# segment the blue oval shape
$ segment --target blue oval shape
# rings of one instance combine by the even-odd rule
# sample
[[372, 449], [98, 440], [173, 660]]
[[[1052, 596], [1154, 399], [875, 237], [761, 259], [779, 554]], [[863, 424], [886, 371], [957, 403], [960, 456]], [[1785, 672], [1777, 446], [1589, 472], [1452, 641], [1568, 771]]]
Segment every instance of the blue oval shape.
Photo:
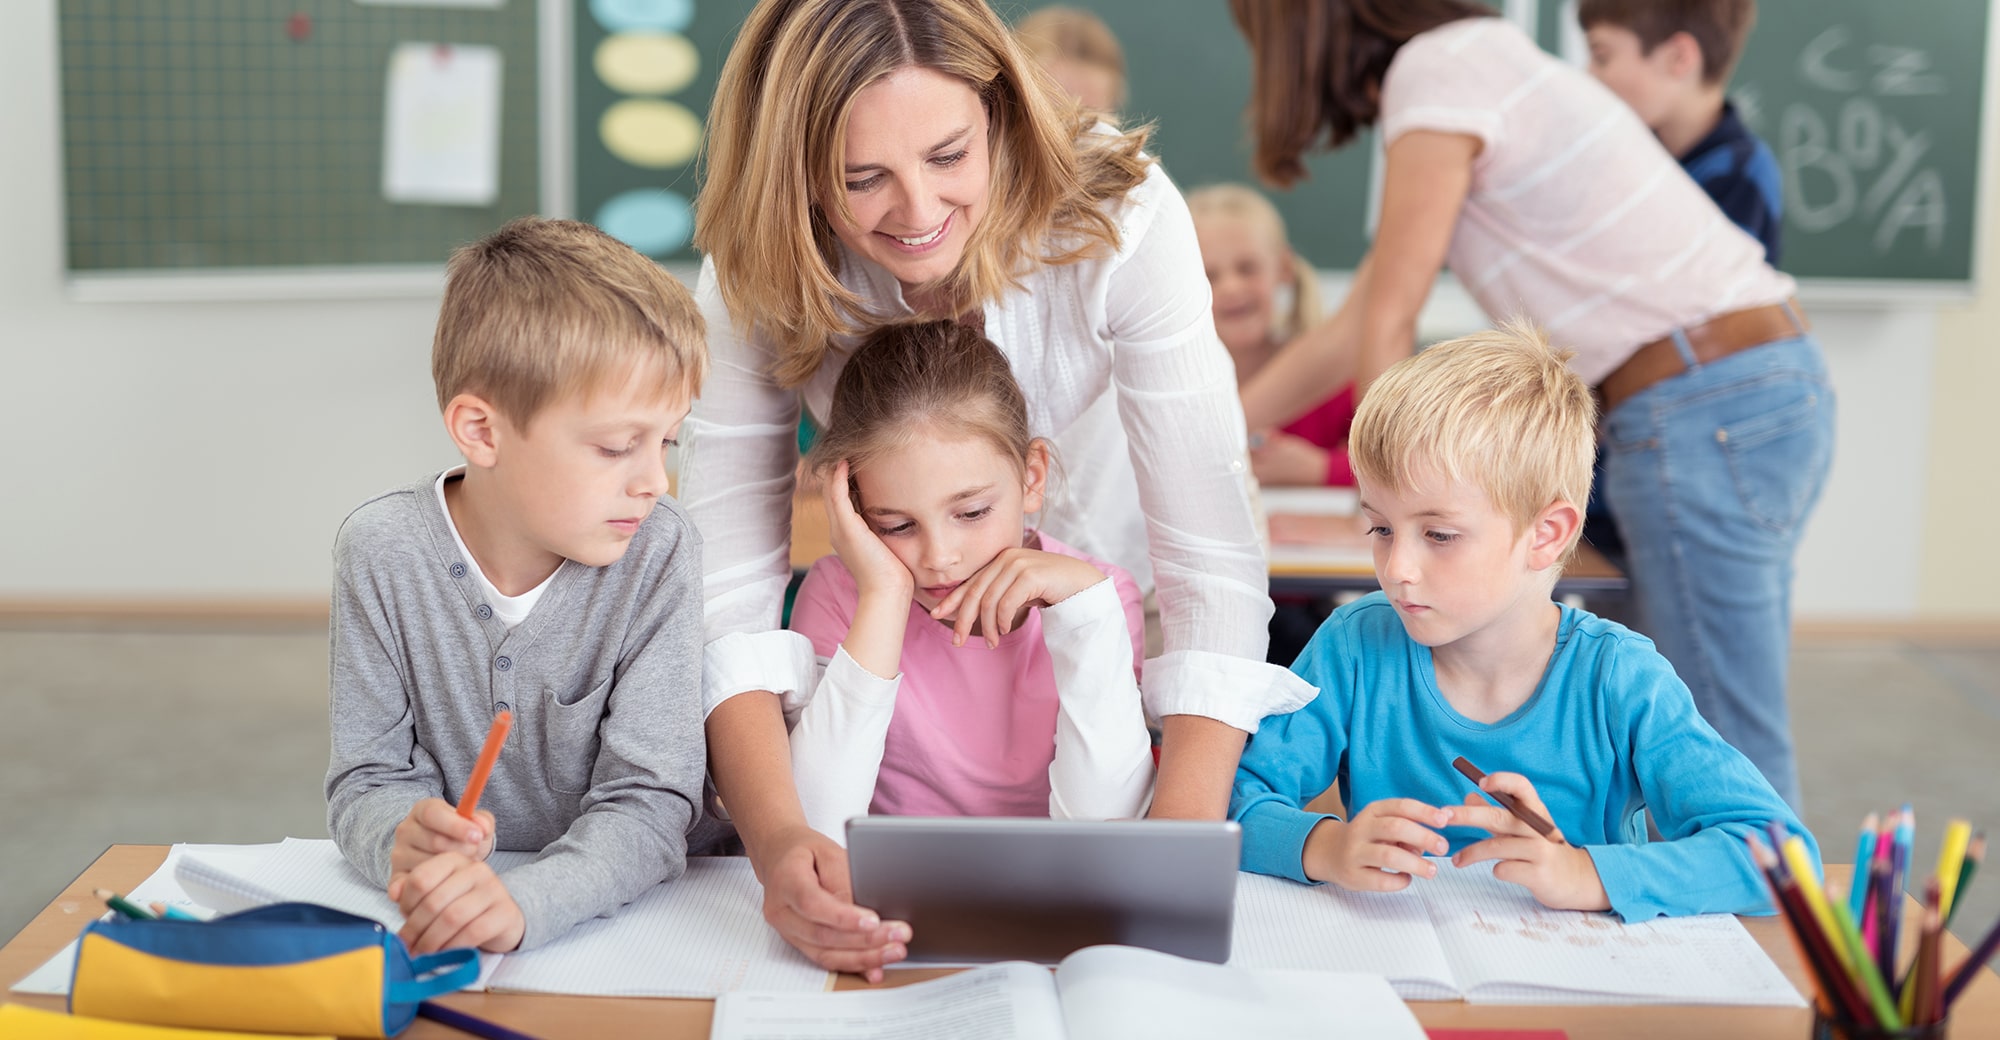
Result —
[[674, 253], [687, 244], [692, 230], [693, 219], [689, 199], [675, 192], [655, 189], [638, 189], [622, 193], [605, 202], [598, 211], [593, 221], [599, 228], [645, 255], [658, 258]]
[[590, 0], [589, 7], [594, 18], [606, 31], [654, 30], [666, 32], [683, 32], [694, 15], [694, 0]]

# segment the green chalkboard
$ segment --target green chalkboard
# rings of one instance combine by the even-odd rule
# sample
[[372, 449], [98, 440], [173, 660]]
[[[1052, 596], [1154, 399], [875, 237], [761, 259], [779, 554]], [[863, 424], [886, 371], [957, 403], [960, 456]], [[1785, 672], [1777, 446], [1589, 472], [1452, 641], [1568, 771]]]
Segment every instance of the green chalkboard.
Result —
[[[1981, 132], [1990, 12], [1989, 0], [1758, 0], [1758, 20], [1729, 91], [1752, 129], [1771, 146], [1783, 171], [1785, 269], [1799, 277], [1929, 285], [1969, 284], [1973, 276], [1980, 181]], [[1539, 12], [1540, 43], [1559, 51], [1562, 27], [1574, 17], [1574, 3], [1545, 0]]]
[[[494, 9], [365, 5], [351, 0], [59, 0], [58, 13], [68, 270], [74, 274], [438, 263], [458, 244], [476, 238], [510, 217], [538, 209], [536, 0], [511, 0]], [[389, 57], [396, 44], [411, 42], [494, 45], [503, 54], [499, 196], [495, 205], [474, 207], [390, 203], [381, 193], [384, 107]]]

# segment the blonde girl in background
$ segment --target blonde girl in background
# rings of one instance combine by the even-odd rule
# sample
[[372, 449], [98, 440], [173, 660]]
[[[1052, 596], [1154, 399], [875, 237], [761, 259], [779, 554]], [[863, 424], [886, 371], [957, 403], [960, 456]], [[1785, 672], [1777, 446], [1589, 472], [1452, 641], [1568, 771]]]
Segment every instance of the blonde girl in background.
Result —
[[1048, 6], [1030, 13], [1015, 26], [1015, 36], [1020, 45], [1087, 109], [1114, 115], [1127, 101], [1126, 67], [1122, 48], [1107, 24], [1093, 12], [1066, 6]]
[[[1322, 318], [1316, 270], [1290, 247], [1282, 217], [1266, 196], [1242, 184], [1224, 183], [1195, 190], [1187, 196], [1213, 298], [1212, 308], [1217, 331], [1235, 362], [1238, 384], [1246, 385], [1283, 346]], [[1355, 390], [1351, 383], [1281, 428], [1253, 435], [1251, 460], [1256, 479], [1268, 486], [1351, 486], [1355, 483], [1346, 447], [1355, 409]]]
[[844, 822], [858, 815], [1125, 817], [1142, 815], [1155, 773], [1136, 670], [1144, 641], [1142, 596], [1129, 574], [1029, 526], [1026, 518], [1042, 509], [1053, 466], [1048, 443], [1029, 434], [1026, 404], [1004, 356], [975, 329], [941, 321], [883, 328], [858, 348], [836, 383], [828, 428], [805, 462], [821, 476], [835, 554], [816, 562], [799, 590], [789, 627], [811, 639], [821, 676], [791, 735], [792, 764], [808, 824], [843, 844]]

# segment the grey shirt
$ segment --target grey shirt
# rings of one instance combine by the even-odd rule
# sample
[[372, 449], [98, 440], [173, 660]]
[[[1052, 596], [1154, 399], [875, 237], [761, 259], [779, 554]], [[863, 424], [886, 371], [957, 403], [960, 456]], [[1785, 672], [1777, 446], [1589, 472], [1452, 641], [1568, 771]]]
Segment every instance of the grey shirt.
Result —
[[470, 562], [458, 552], [433, 477], [367, 501], [350, 514], [337, 534], [331, 618], [331, 756], [326, 782], [329, 829], [346, 858], [373, 882], [387, 885], [395, 827], [422, 797], [458, 801], [496, 712], [512, 710], [514, 723], [479, 805], [496, 816], [496, 848], [541, 853], [502, 877], [526, 924], [521, 949], [537, 946], [683, 872], [688, 851], [706, 851], [725, 836], [727, 826], [704, 814], [705, 749], [701, 695], [702, 614], [700, 536], [675, 501], [663, 497], [617, 562], [601, 568], [564, 560], [528, 616], [510, 631], [484, 602]]

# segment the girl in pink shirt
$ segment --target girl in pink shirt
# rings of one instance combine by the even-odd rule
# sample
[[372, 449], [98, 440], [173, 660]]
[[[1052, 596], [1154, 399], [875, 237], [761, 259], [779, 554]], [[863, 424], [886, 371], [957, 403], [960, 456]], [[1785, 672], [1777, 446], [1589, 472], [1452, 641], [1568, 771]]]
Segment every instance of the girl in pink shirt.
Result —
[[1155, 769], [1137, 683], [1144, 636], [1140, 593], [1127, 573], [1038, 533], [1025, 520], [1042, 507], [1053, 463], [1046, 442], [1030, 436], [1024, 398], [1003, 354], [973, 327], [944, 321], [883, 327], [865, 340], [840, 373], [826, 428], [806, 462], [824, 476], [834, 555], [816, 562], [798, 592], [790, 627], [811, 639], [819, 666], [817, 686], [790, 733], [793, 768], [808, 824], [840, 842], [846, 819], [864, 814], [1041, 816], [1105, 819], [1142, 815], [1150, 796]]
[[[1290, 247], [1282, 216], [1268, 199], [1248, 186], [1226, 182], [1193, 190], [1187, 197], [1211, 291], [1214, 325], [1234, 361], [1238, 385], [1246, 385], [1288, 342], [1321, 320], [1316, 270]], [[1354, 486], [1353, 471], [1348, 459], [1347, 440], [1357, 404], [1351, 382], [1283, 427], [1252, 438], [1251, 464], [1258, 481], [1267, 486]], [[1289, 305], [1280, 308], [1281, 290], [1288, 290]]]

